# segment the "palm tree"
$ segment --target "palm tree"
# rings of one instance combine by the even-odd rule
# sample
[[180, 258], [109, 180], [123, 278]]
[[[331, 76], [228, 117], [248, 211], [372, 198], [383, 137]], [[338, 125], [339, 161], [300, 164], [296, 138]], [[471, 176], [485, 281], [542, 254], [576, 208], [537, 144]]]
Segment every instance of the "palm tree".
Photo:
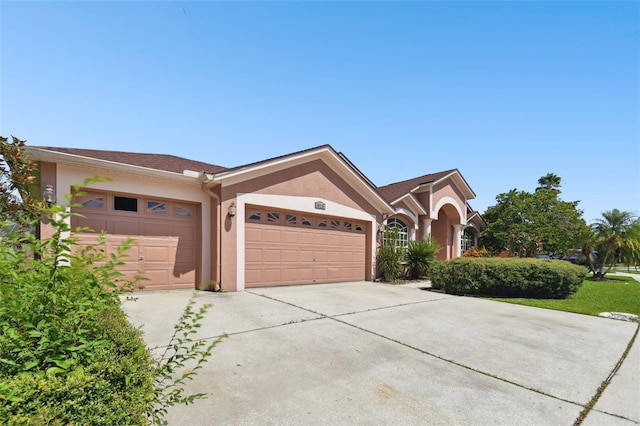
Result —
[[631, 212], [614, 209], [602, 213], [602, 218], [595, 219], [591, 226], [594, 239], [592, 246], [596, 248], [598, 252], [598, 265], [592, 265], [594, 276], [602, 279], [617, 263], [624, 262], [629, 263], [638, 258], [640, 247], [640, 219]]
[[537, 191], [541, 189], [554, 190], [558, 195], [561, 191], [558, 189], [561, 185], [561, 178], [553, 173], [547, 173], [546, 175], [541, 177], [538, 181], [539, 187], [535, 189]]

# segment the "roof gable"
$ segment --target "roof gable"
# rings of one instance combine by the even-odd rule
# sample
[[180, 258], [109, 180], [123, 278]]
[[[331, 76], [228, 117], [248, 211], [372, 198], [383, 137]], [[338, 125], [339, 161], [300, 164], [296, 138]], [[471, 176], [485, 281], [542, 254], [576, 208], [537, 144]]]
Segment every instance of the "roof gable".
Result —
[[457, 172], [457, 169], [450, 170], [429, 174], [414, 178], [386, 185], [378, 188], [378, 190], [388, 202], [393, 202], [409, 193], [410, 193], [417, 189], [422, 185], [435, 183], [455, 172]]
[[392, 208], [371, 182], [341, 153], [336, 152], [329, 144], [316, 147], [233, 168], [207, 175], [209, 182], [226, 185], [230, 185], [258, 178], [275, 172], [311, 162], [319, 159], [326, 164], [381, 212], [388, 213], [393, 212]]

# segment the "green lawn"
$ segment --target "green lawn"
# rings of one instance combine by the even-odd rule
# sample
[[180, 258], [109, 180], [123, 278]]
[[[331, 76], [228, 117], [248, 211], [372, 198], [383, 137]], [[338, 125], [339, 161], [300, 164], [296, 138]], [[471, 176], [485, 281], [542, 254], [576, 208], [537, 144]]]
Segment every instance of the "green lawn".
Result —
[[585, 280], [581, 288], [570, 299], [534, 299], [512, 298], [490, 298], [492, 300], [543, 308], [592, 315], [597, 315], [602, 312], [619, 312], [635, 314], [640, 316], [640, 283], [631, 277], [608, 277], [608, 281], [600, 282], [589, 279]]

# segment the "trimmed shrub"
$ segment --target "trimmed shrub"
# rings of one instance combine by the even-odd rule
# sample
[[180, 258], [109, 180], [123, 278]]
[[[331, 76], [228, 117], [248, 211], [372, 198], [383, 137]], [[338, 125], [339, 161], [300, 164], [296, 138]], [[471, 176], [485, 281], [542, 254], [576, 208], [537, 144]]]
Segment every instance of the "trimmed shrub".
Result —
[[431, 280], [433, 288], [442, 290], [449, 294], [464, 295], [475, 295], [548, 299], [561, 299], [569, 297], [579, 289], [587, 274], [587, 270], [582, 267], [558, 260], [554, 260], [523, 258], [458, 258], [442, 262], [436, 262], [431, 271]]

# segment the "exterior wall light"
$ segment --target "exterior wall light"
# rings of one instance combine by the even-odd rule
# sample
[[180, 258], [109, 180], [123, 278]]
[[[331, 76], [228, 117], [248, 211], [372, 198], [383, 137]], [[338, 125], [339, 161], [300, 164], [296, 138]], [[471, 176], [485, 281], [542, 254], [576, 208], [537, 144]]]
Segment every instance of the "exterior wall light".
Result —
[[236, 216], [236, 211], [237, 213], [235, 202], [232, 202], [229, 207], [228, 209], [228, 213], [227, 214], [229, 218], [234, 218], [232, 217]]
[[44, 191], [43, 189], [42, 198], [43, 200], [47, 205], [49, 208], [55, 201], [55, 190], [53, 186], [51, 185], [46, 185]]

